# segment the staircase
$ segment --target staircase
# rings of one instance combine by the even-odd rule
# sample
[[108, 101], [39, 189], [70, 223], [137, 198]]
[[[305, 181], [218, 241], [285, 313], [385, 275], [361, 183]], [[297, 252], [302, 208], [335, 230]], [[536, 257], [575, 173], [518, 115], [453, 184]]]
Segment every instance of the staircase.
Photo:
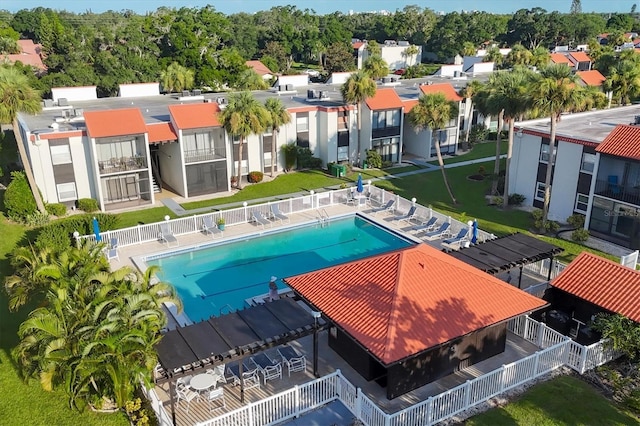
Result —
[[159, 185], [158, 185], [154, 175], [152, 174], [151, 178], [151, 182], [154, 194], [155, 193], [161, 193], [162, 191]]

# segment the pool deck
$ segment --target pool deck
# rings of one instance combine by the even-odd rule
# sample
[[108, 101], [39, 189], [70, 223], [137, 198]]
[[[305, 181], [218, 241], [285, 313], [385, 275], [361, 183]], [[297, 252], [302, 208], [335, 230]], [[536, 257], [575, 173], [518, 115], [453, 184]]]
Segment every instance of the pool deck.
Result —
[[[505, 352], [415, 390], [393, 400], [386, 399], [386, 390], [374, 382], [368, 382], [328, 346], [327, 332], [323, 331], [319, 337], [319, 353], [318, 366], [320, 375], [326, 375], [340, 369], [344, 376], [378, 404], [380, 408], [389, 413], [395, 412], [463, 383], [468, 380], [494, 370], [505, 364], [513, 362], [535, 352], [537, 347], [511, 333], [507, 333], [507, 343]], [[307, 371], [292, 373], [290, 378], [283, 370], [283, 380], [271, 380], [257, 389], [252, 389], [245, 392], [245, 404], [259, 400], [314, 379], [312, 372], [313, 352], [311, 335], [290, 343], [307, 356]], [[226, 408], [219, 408], [210, 413], [207, 400], [192, 400], [187, 413], [185, 402], [177, 405], [175, 414], [178, 425], [189, 425], [204, 421], [210, 418], [241, 407], [239, 386], [224, 385]], [[223, 238], [215, 238], [199, 233], [177, 237], [181, 248], [193, 247], [212, 242], [223, 242], [245, 236], [263, 233], [273, 228], [264, 230], [252, 224], [241, 224], [226, 227]], [[392, 215], [379, 214], [377, 215], [367, 214], [368, 208], [359, 209], [349, 205], [336, 205], [325, 208], [330, 217], [336, 217], [360, 212], [366, 217], [399, 233], [416, 242], [420, 241], [407, 232], [411, 226], [405, 222], [394, 221]], [[167, 247], [159, 241], [119, 248], [119, 260], [112, 260], [113, 269], [125, 266], [136, 267], [132, 259], [175, 250]], [[317, 222], [317, 211], [289, 214], [290, 224], [274, 224], [273, 229]], [[163, 402], [167, 411], [171, 414], [171, 406], [168, 394], [169, 385], [165, 383], [156, 387], [157, 394]], [[522, 288], [545, 281], [543, 277], [524, 274]], [[423, 241], [440, 250], [442, 246], [439, 241]], [[266, 351], [270, 356], [275, 357], [275, 350]]]

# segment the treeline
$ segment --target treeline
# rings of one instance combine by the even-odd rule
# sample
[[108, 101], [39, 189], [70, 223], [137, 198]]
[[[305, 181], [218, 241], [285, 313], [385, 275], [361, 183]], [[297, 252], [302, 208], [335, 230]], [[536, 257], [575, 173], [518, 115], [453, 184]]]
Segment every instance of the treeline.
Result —
[[194, 72], [195, 86], [220, 90], [240, 86], [247, 59], [260, 59], [275, 72], [288, 72], [294, 61], [347, 70], [352, 67], [350, 42], [352, 38], [382, 42], [388, 39], [405, 40], [424, 47], [424, 51], [434, 52], [441, 61], [491, 40], [505, 47], [520, 43], [529, 49], [561, 45], [586, 43], [598, 34], [605, 32], [621, 35], [640, 27], [636, 13], [610, 15], [581, 13], [563, 14], [538, 8], [520, 10], [512, 15], [497, 15], [484, 12], [454, 13], [439, 16], [429, 9], [411, 5], [390, 15], [367, 13], [348, 15], [339, 12], [320, 16], [310, 9], [301, 10], [293, 6], [276, 7], [253, 14], [240, 13], [226, 16], [209, 6], [202, 8], [160, 8], [143, 16], [127, 11], [96, 14], [89, 12], [78, 14], [44, 8], [22, 10], [14, 14], [0, 11], [0, 52], [7, 53], [14, 50], [17, 37], [32, 39], [43, 46], [48, 73], [32, 83], [45, 94], [51, 87], [86, 85], [97, 85], [99, 97], [117, 94], [118, 84], [157, 81], [171, 63], [175, 62]]

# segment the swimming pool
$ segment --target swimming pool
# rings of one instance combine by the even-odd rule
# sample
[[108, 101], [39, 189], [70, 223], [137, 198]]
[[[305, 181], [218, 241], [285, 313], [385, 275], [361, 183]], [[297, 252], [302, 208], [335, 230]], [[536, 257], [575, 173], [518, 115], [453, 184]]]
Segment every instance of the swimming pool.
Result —
[[[325, 227], [319, 227], [315, 224], [243, 239], [202, 249], [196, 249], [146, 260], [147, 265], [157, 265], [161, 267], [159, 278], [170, 283], [175, 287], [183, 302], [185, 313], [191, 320], [196, 321], [244, 307], [246, 299], [269, 292], [268, 284], [271, 276], [282, 278], [308, 272], [409, 246], [414, 244], [358, 216], [353, 216], [332, 221]], [[282, 281], [278, 280], [279, 289], [285, 287]]]

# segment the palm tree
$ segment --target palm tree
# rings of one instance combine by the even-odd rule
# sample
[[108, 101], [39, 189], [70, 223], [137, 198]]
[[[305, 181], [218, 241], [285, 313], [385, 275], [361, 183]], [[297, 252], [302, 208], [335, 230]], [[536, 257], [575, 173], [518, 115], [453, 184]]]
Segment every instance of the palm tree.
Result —
[[503, 62], [503, 58], [502, 54], [497, 46], [492, 46], [487, 49], [485, 55], [482, 60], [484, 62], [494, 62], [496, 68], [500, 66]]
[[438, 161], [445, 185], [453, 203], [457, 203], [447, 178], [440, 148], [440, 144], [437, 137], [439, 131], [448, 125], [451, 120], [457, 117], [458, 113], [458, 104], [452, 101], [448, 101], [442, 93], [423, 95], [419, 98], [418, 102], [411, 110], [408, 117], [410, 122], [418, 131], [428, 128], [432, 130], [431, 143], [435, 146]]
[[375, 95], [377, 89], [376, 84], [368, 74], [365, 71], [361, 70], [356, 73], [352, 74], [342, 86], [340, 90], [344, 101], [347, 104], [356, 104], [357, 112], [357, 155], [356, 164], [360, 166], [361, 148], [361, 129], [363, 105], [367, 98], [372, 97]]
[[503, 116], [509, 127], [508, 138], [508, 145], [504, 186], [503, 201], [503, 208], [508, 208], [509, 169], [511, 161], [513, 149], [514, 127], [515, 121], [529, 110], [531, 103], [531, 99], [529, 93], [530, 84], [533, 78], [532, 72], [525, 68], [521, 67], [516, 67], [513, 72], [505, 73], [498, 73], [494, 79], [490, 82], [491, 90], [488, 101], [492, 105], [491, 110], [499, 110], [503, 111]]
[[280, 126], [287, 124], [291, 121], [291, 116], [280, 99], [274, 98], [270, 98], [265, 101], [265, 107], [270, 116], [269, 124], [272, 130], [271, 157], [271, 167], [270, 176], [273, 178], [275, 166], [277, 163], [277, 152], [276, 148]]
[[461, 95], [466, 98], [467, 106], [466, 110], [467, 114], [465, 117], [466, 128], [465, 137], [465, 142], [468, 142], [471, 125], [471, 120], [473, 112], [473, 98], [477, 93], [481, 91], [483, 87], [483, 83], [478, 80], [472, 80], [461, 90]]
[[388, 75], [389, 73], [389, 68], [387, 63], [381, 56], [377, 55], [370, 56], [364, 63], [363, 66], [364, 71], [367, 72], [372, 79], [377, 80]]
[[194, 84], [194, 73], [192, 70], [188, 69], [176, 62], [174, 62], [168, 66], [166, 70], [162, 72], [160, 77], [163, 88], [165, 92], [171, 92], [175, 91], [180, 92], [183, 90], [188, 90], [192, 88]]
[[411, 66], [413, 61], [413, 57], [419, 53], [419, 49], [414, 45], [412, 44], [403, 50], [402, 55], [405, 59], [405, 68]]
[[543, 68], [532, 85], [531, 93], [533, 97], [533, 105], [550, 117], [549, 158], [546, 171], [544, 201], [542, 223], [543, 229], [546, 229], [551, 192], [551, 183], [553, 167], [555, 161], [556, 127], [562, 113], [573, 109], [580, 101], [579, 87], [577, 83], [577, 78], [570, 68], [563, 64], [555, 64]]
[[542, 68], [548, 65], [550, 61], [550, 54], [548, 49], [543, 46], [538, 46], [531, 52], [532, 56], [530, 60], [530, 65], [534, 66], [538, 68]]
[[237, 81], [235, 85], [237, 89], [244, 90], [263, 90], [269, 87], [268, 86], [267, 82], [258, 74], [252, 69], [247, 69], [242, 72], [239, 76]]
[[620, 105], [626, 105], [630, 102], [632, 98], [640, 93], [640, 67], [635, 61], [629, 60], [623, 60], [618, 62], [609, 70], [610, 72], [605, 81], [605, 90], [612, 91], [617, 100]]
[[269, 113], [263, 105], [253, 97], [251, 93], [246, 91], [230, 94], [227, 107], [220, 114], [220, 121], [227, 132], [233, 137], [239, 137], [237, 165], [237, 188], [242, 190], [241, 179], [242, 169], [243, 147], [245, 138], [252, 134], [262, 133], [268, 125], [269, 121]]
[[523, 66], [529, 65], [532, 59], [533, 55], [528, 49], [521, 44], [515, 44], [507, 55], [505, 59], [506, 64], [511, 67], [518, 66], [518, 65]]
[[38, 210], [42, 213], [46, 213], [45, 207], [36, 184], [32, 169], [26, 151], [20, 130], [17, 120], [17, 116], [19, 112], [34, 114], [41, 110], [40, 97], [39, 93], [30, 86], [27, 76], [23, 74], [15, 67], [0, 67], [0, 123], [12, 124], [21, 161]]

